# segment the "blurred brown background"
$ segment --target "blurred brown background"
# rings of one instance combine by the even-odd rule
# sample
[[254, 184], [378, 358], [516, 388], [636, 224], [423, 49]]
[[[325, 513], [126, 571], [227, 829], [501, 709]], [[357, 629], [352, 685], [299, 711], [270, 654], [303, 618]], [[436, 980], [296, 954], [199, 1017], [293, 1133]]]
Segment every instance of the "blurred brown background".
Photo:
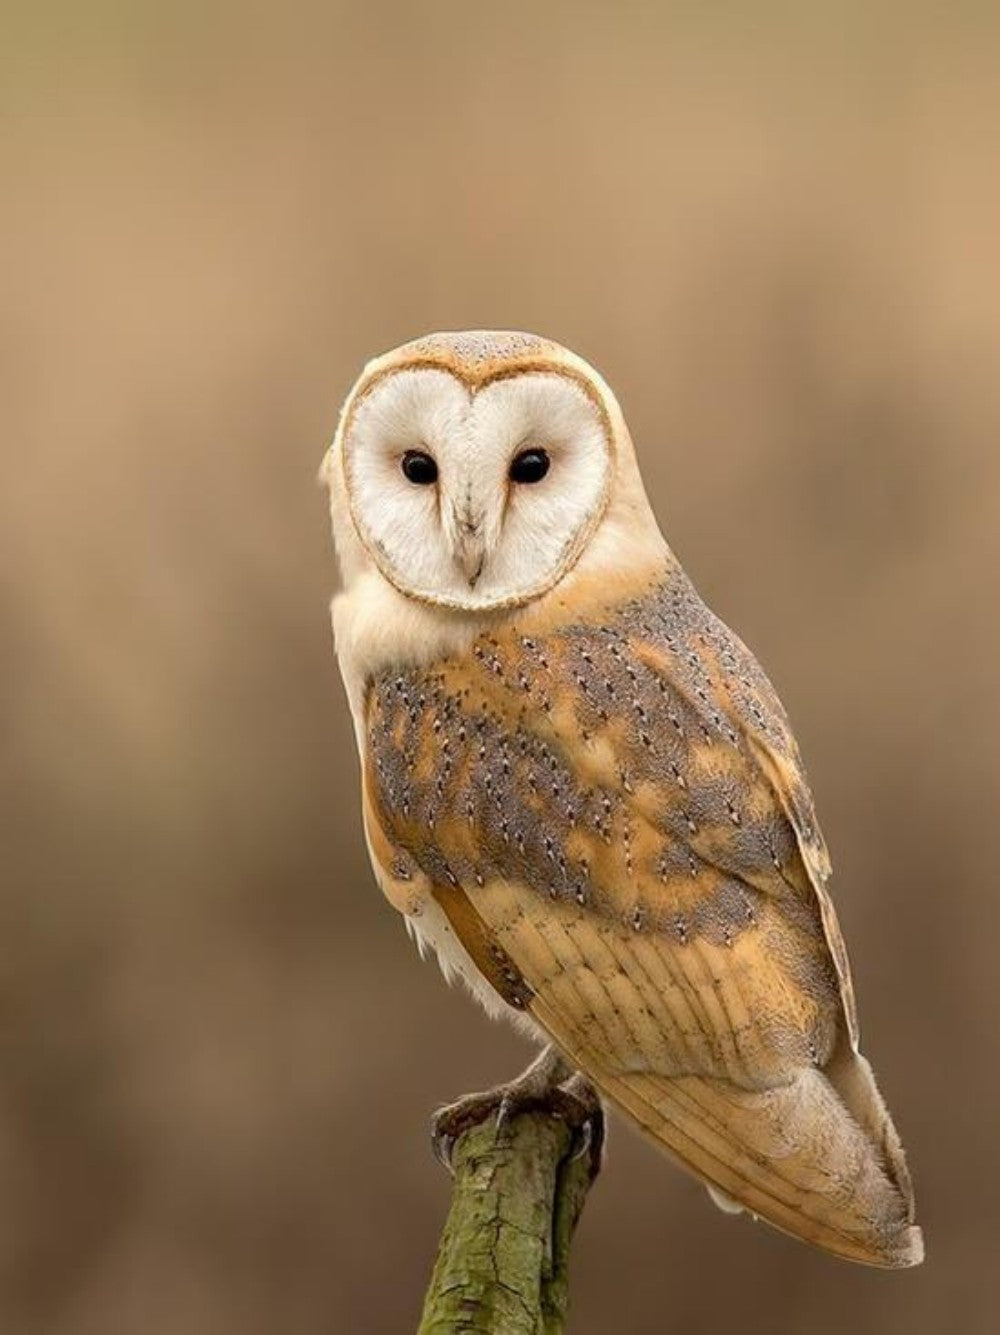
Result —
[[336, 580], [316, 471], [343, 396], [367, 356], [429, 329], [481, 326], [536, 328], [586, 354], [620, 392], [663, 526], [705, 595], [761, 655], [797, 724], [837, 867], [835, 890], [854, 963], [866, 1041], [912, 1156], [930, 1259], [921, 1271], [892, 1276], [850, 1268], [712, 1209], [702, 1191], [620, 1125], [575, 1247], [574, 1332], [983, 1332], [998, 1329], [995, 1270], [1000, 1212], [997, 1043], [997, 575], [1000, 552], [1000, 15], [987, 4], [456, 4], [8, 3], [0, 51], [3, 193], [0, 246], [2, 737], [0, 949], [0, 1328], [8, 1335], [307, 1335], [411, 1331], [449, 1192], [425, 1141], [433, 1105], [517, 1070], [526, 1051], [422, 965], [371, 880], [360, 834], [355, 754], [330, 644], [326, 603]]

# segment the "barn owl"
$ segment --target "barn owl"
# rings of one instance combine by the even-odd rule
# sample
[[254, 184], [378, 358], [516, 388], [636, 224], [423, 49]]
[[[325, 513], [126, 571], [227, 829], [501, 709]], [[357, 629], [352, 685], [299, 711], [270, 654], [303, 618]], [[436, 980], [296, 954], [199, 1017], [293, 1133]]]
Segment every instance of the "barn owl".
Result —
[[859, 1044], [855, 1001], [844, 944], [827, 887], [830, 864], [789, 722], [766, 676], [742, 642], [706, 608], [658, 529], [620, 407], [602, 377], [578, 356], [543, 338], [508, 331], [428, 335], [370, 362], [348, 397], [324, 465], [343, 589], [332, 602], [335, 642], [361, 757], [363, 821], [376, 879], [415, 937], [495, 1015], [508, 1017], [544, 1046], [540, 1057], [503, 1097], [575, 1080], [595, 1089], [708, 1186], [714, 1198], [841, 1257], [889, 1268], [917, 1264], [924, 1251], [902, 1146]]

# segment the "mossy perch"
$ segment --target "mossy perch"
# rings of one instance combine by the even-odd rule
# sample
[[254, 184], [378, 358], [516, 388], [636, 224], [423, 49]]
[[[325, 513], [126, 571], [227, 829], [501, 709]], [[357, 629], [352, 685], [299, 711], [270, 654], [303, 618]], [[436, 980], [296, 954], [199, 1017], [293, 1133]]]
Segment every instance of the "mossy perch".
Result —
[[557, 1335], [564, 1331], [568, 1301], [568, 1266], [571, 1240], [589, 1190], [599, 1168], [601, 1152], [600, 1115], [585, 1152], [580, 1153], [579, 1117], [566, 1116], [557, 1095], [535, 1108], [520, 1112], [499, 1126], [493, 1116], [461, 1133], [451, 1154], [455, 1180], [451, 1204], [419, 1326], [419, 1335]]

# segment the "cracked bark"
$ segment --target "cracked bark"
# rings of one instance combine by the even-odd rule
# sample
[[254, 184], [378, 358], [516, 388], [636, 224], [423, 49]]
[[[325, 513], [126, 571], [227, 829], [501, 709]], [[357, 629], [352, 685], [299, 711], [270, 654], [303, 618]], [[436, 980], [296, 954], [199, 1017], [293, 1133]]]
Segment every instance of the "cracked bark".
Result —
[[557, 1335], [564, 1331], [568, 1301], [568, 1263], [572, 1236], [599, 1165], [600, 1148], [573, 1158], [579, 1137], [565, 1121], [550, 1109], [541, 1108], [516, 1115], [500, 1129], [493, 1118], [462, 1133], [452, 1152], [455, 1177], [451, 1206], [443, 1232], [419, 1328], [419, 1335]]

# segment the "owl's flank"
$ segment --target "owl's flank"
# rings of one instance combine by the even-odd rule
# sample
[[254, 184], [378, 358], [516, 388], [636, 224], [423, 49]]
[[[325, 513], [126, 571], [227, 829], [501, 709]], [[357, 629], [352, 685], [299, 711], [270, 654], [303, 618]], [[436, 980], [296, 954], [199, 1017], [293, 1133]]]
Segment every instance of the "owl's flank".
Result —
[[924, 1254], [901, 1144], [859, 1043], [847, 955], [827, 887], [829, 861], [794, 738], [777, 696], [749, 651], [704, 605], [657, 529], [620, 408], [602, 378], [573, 353], [529, 334], [435, 334], [370, 363], [349, 397], [324, 468], [344, 586], [332, 605], [337, 647], [362, 757], [364, 823], [378, 883], [419, 940], [495, 1014], [508, 1017], [552, 1051], [532, 1068], [531, 1081], [588, 1081], [712, 1190], [717, 1197], [844, 1258], [892, 1268], [918, 1263]]

